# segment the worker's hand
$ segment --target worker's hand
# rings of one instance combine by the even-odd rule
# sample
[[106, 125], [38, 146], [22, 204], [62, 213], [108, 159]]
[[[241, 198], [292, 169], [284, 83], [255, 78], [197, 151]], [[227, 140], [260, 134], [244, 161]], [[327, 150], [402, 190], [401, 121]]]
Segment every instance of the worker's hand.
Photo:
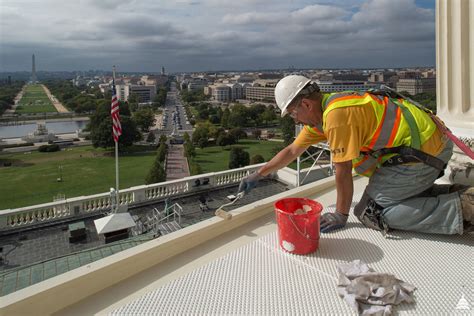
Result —
[[337, 212], [332, 212], [323, 214], [320, 218], [320, 232], [325, 233], [327, 233], [344, 227], [346, 224], [348, 217], [348, 215], [340, 213], [341, 212], [335, 211]]
[[238, 191], [238, 193], [242, 193], [246, 194], [250, 192], [257, 184], [260, 179], [264, 178], [258, 172], [254, 172], [241, 180]]

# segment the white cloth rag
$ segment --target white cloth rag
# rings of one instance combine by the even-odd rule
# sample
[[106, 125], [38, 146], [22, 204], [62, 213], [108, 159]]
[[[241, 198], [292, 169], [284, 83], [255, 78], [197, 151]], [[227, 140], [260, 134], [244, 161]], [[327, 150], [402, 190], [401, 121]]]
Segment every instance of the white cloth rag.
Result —
[[414, 303], [413, 293], [416, 288], [410, 284], [398, 279], [393, 275], [385, 273], [377, 273], [366, 264], [360, 260], [355, 260], [348, 263], [344, 263], [337, 266], [339, 274], [338, 287], [338, 293], [351, 307], [361, 315], [374, 315], [379, 316], [391, 315], [393, 311], [393, 305], [397, 305], [403, 302], [410, 303]]

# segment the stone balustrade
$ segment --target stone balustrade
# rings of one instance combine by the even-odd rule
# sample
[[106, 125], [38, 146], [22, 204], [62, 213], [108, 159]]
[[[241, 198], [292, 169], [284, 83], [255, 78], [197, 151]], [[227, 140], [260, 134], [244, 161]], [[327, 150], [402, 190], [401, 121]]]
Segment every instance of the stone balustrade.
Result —
[[[0, 231], [4, 231], [17, 228], [26, 227], [43, 223], [63, 220], [77, 216], [81, 216], [109, 211], [111, 207], [110, 194], [107, 192], [94, 195], [77, 197], [54, 202], [7, 210], [0, 211]], [[209, 187], [216, 188], [238, 183], [240, 180], [251, 172], [259, 168], [264, 164], [259, 164], [246, 167], [219, 172], [204, 174], [188, 177], [182, 179], [149, 185], [142, 185], [120, 190], [119, 195], [119, 204], [131, 206], [150, 203], [169, 197], [185, 194], [194, 191], [200, 190], [202, 183]], [[199, 185], [196, 184], [199, 179]]]

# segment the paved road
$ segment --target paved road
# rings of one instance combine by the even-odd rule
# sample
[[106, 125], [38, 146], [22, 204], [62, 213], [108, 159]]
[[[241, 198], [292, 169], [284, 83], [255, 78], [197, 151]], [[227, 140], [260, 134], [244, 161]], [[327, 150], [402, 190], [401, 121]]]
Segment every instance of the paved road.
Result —
[[176, 84], [172, 82], [170, 89], [167, 94], [167, 97], [162, 117], [155, 117], [157, 120], [153, 129], [157, 137], [164, 134], [169, 138], [173, 132], [176, 135], [183, 135], [186, 131], [191, 137], [192, 131], [192, 125], [189, 124], [185, 109], [181, 102], [177, 92]]
[[59, 113], [69, 113], [69, 111], [53, 96], [49, 90], [45, 85], [41, 85], [43, 88], [48, 97]]
[[170, 145], [169, 148], [167, 157], [166, 170], [167, 180], [181, 179], [190, 175], [189, 169], [186, 157], [184, 155], [184, 149], [183, 145]]

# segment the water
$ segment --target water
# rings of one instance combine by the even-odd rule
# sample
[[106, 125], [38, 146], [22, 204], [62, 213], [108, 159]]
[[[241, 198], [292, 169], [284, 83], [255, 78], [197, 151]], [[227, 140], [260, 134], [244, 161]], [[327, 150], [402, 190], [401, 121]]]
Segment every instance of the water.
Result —
[[[46, 122], [46, 127], [50, 133], [58, 134], [71, 133], [75, 132], [76, 130], [85, 128], [89, 121], [64, 121], [60, 122]], [[0, 138], [19, 138], [35, 131], [37, 126], [37, 123], [28, 123], [28, 124], [12, 126], [0, 126]]]

